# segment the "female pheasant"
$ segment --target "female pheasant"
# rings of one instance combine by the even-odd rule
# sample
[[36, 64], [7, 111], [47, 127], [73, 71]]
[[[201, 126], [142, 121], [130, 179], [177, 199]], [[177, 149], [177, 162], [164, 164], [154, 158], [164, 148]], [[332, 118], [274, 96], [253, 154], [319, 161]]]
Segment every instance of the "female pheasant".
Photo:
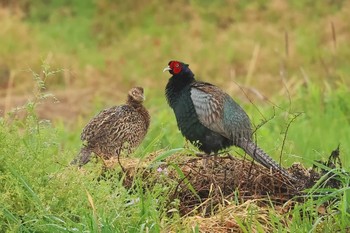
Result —
[[84, 128], [81, 135], [81, 140], [86, 142], [77, 157], [70, 163], [73, 164], [84, 165], [90, 161], [91, 153], [93, 152], [104, 159], [109, 159], [113, 157], [118, 157], [123, 150], [130, 154], [143, 140], [149, 127], [150, 121], [150, 116], [146, 108], [142, 104], [144, 100], [144, 92], [142, 87], [133, 87], [128, 93], [126, 104], [109, 108], [102, 111], [93, 118]]
[[166, 96], [168, 103], [173, 110], [176, 117], [178, 127], [183, 135], [187, 139], [207, 154], [216, 153], [220, 150], [228, 147], [234, 145], [241, 148], [249, 155], [264, 166], [278, 171], [285, 176], [291, 178], [288, 172], [280, 166], [253, 142], [252, 137], [252, 132], [250, 120], [246, 113], [229, 95], [225, 93], [219, 88], [209, 83], [196, 81], [192, 72], [189, 68], [189, 65], [178, 61], [170, 61], [167, 66], [163, 71], [169, 71], [172, 76], [169, 80], [166, 86]]

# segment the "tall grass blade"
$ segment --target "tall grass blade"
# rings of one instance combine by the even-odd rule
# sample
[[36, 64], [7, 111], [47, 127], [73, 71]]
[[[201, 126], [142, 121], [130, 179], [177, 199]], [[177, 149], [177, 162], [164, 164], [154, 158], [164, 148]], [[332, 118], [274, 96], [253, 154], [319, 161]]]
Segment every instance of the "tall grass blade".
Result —
[[2, 206], [2, 211], [4, 216], [10, 221], [17, 223], [18, 223], [21, 221], [15, 217], [7, 208], [3, 207]]
[[20, 175], [17, 171], [10, 166], [7, 166], [7, 167], [10, 171], [13, 176], [20, 182], [25, 190], [29, 195], [30, 198], [36, 203], [40, 210], [44, 211], [46, 209], [44, 209], [41, 201], [37, 194], [34, 191], [30, 185], [25, 179], [24, 177]]

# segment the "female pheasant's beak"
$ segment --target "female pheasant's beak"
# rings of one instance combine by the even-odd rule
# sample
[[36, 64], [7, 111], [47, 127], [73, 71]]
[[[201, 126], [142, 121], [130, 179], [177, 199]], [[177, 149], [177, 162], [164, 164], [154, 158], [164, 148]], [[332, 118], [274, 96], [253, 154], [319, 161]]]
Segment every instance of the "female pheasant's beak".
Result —
[[168, 66], [164, 68], [163, 71], [163, 72], [173, 70], [169, 67], [171, 66]]
[[142, 91], [143, 92], [136, 95], [138, 96], [136, 96], [138, 100], [142, 102], [145, 101], [146, 98], [144, 92]]
[[137, 100], [139, 102], [144, 102], [146, 98], [144, 94], [142, 94], [144, 93], [140, 94], [134, 97], [136, 101]]

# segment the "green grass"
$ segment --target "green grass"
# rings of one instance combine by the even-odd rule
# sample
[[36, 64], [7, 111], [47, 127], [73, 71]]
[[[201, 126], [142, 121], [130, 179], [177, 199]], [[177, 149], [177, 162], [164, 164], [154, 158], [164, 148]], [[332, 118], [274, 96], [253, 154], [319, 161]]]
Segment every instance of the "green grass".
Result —
[[165, 202], [167, 187], [156, 186], [145, 192], [141, 189], [141, 179], [137, 178], [132, 189], [127, 191], [119, 177], [105, 181], [97, 181], [96, 179], [101, 171], [98, 166], [88, 166], [84, 173], [66, 165], [77, 152], [59, 148], [66, 143], [58, 140], [59, 129], [48, 126], [41, 125], [37, 122], [24, 122], [24, 127], [9, 126], [1, 125], [1, 134], [7, 134], [6, 140], [1, 141], [1, 198], [0, 230], [5, 231], [38, 232], [59, 231], [72, 232], [75, 228], [79, 231], [126, 232], [139, 232], [147, 228], [153, 231], [160, 228], [163, 214], [162, 207]]
[[[262, 127], [258, 129], [258, 143], [270, 153], [279, 156], [288, 124], [295, 116], [301, 113], [289, 126], [287, 134], [282, 158], [287, 160], [287, 165], [290, 165], [292, 161], [300, 161], [304, 164], [310, 166], [313, 160], [325, 159], [329, 156], [331, 151], [340, 145], [342, 152], [344, 156], [350, 153], [349, 146], [350, 135], [347, 127], [349, 124], [349, 100], [345, 97], [349, 90], [344, 84], [334, 90], [326, 91], [321, 87], [312, 83], [307, 87], [300, 88], [297, 95], [293, 97], [291, 103], [280, 103], [275, 110], [271, 107], [262, 110], [265, 118], [275, 116]], [[350, 168], [350, 162], [344, 159], [344, 166]], [[253, 116], [254, 118], [261, 119], [261, 115]], [[257, 125], [261, 122], [255, 121]]]

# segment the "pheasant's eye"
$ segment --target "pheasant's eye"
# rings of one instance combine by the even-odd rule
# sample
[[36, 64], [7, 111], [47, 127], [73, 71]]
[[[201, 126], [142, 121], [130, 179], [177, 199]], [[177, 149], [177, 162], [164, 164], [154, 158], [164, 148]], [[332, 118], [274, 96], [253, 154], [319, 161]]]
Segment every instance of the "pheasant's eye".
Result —
[[170, 62], [172, 63], [169, 65], [172, 70], [173, 73], [176, 74], [180, 73], [182, 69], [182, 64], [181, 66], [180, 62], [176, 61], [172, 61], [174, 62]]

